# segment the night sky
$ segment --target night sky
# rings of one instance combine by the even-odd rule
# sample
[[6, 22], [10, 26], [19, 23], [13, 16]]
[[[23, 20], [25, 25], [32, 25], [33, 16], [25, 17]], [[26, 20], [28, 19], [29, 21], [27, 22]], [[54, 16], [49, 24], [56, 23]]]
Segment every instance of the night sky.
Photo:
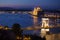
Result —
[[55, 9], [60, 10], [60, 0], [0, 0], [0, 7], [18, 7], [16, 8], [23, 7], [31, 7], [40, 6], [45, 9]]

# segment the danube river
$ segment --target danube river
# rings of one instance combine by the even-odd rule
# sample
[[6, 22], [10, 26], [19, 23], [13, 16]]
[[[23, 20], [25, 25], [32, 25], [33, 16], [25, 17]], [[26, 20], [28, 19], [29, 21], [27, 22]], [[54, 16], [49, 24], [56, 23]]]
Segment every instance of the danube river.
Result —
[[[33, 23], [33, 18], [30, 14], [26, 13], [13, 13], [15, 14], [11, 13], [0, 13], [0, 25], [5, 26], [7, 25], [8, 26], [11, 28], [14, 23], [18, 23], [22, 26], [20, 27], [23, 28], [30, 26], [33, 26], [34, 22]], [[55, 33], [59, 33], [60, 32], [60, 28], [56, 28], [54, 29], [50, 29], [51, 32]], [[38, 18], [38, 25], [40, 22], [41, 18]], [[31, 31], [26, 32], [28, 31], [24, 31], [27, 33], [31, 33]]]
[[19, 13], [21, 14], [17, 13], [14, 14], [10, 13], [2, 13], [4, 14], [0, 14], [0, 25], [6, 26], [4, 25], [6, 25], [10, 27], [13, 27], [11, 26], [15, 23], [19, 23], [22, 27], [25, 27], [33, 25], [33, 18], [28, 14], [27, 14]]

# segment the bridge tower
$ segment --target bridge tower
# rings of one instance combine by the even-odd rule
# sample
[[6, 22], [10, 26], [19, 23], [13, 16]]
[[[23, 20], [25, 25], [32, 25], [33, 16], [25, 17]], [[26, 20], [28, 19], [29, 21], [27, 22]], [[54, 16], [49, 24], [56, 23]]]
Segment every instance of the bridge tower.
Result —
[[42, 23], [41, 28], [42, 26], [41, 33], [41, 37], [44, 37], [46, 34], [46, 32], [49, 32], [49, 27], [48, 29], [49, 25], [49, 18], [42, 18]]

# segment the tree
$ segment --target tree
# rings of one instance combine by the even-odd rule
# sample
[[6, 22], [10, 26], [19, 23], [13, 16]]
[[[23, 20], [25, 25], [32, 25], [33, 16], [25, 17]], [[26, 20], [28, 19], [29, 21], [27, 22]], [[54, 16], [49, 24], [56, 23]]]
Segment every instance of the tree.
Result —
[[13, 32], [17, 35], [15, 36], [22, 36], [22, 32], [23, 32], [21, 29], [21, 25], [17, 24], [19, 23], [14, 23], [16, 24], [13, 24], [12, 28]]
[[8, 30], [10, 28], [8, 26], [4, 26], [4, 30]]

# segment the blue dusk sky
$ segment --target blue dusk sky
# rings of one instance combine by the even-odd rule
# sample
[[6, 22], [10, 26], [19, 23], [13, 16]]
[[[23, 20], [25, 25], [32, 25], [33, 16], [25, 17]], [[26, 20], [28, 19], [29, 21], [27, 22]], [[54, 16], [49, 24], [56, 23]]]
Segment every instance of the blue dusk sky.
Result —
[[30, 7], [41, 6], [41, 7], [47, 9], [45, 8], [50, 9], [55, 9], [60, 10], [60, 0], [0, 0], [0, 7], [18, 7], [16, 8], [21, 7]]

